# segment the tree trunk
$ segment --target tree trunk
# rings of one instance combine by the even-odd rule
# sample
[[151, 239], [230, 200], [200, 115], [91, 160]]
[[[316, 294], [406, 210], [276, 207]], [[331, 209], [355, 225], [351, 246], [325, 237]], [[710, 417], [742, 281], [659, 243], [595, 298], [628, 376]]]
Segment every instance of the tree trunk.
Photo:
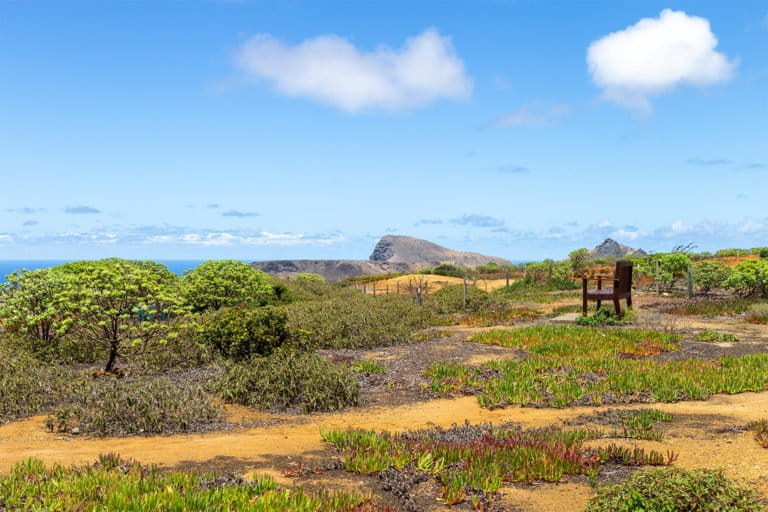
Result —
[[106, 365], [105, 370], [108, 372], [113, 370], [117, 355], [118, 355], [118, 345], [116, 342], [112, 342], [110, 348], [109, 358]]

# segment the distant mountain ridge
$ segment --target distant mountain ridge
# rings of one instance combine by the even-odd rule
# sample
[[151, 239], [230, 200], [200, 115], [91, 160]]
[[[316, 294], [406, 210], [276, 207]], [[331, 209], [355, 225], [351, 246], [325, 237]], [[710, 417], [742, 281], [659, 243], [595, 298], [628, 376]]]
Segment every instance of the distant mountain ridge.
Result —
[[397, 272], [410, 272], [444, 263], [468, 266], [482, 265], [493, 262], [501, 264], [509, 263], [505, 259], [472, 252], [453, 250], [425, 240], [407, 236], [385, 235], [376, 244], [369, 260], [276, 260], [250, 263], [252, 267], [260, 269], [267, 273], [285, 277], [293, 277], [298, 274], [307, 272], [321, 275], [331, 282], [338, 281], [348, 277], [370, 274], [383, 274]]
[[590, 252], [590, 259], [609, 258], [617, 259], [632, 255], [646, 255], [647, 253], [642, 249], [638, 248], [634, 248], [621, 244], [610, 238], [607, 238], [606, 240], [594, 248]]

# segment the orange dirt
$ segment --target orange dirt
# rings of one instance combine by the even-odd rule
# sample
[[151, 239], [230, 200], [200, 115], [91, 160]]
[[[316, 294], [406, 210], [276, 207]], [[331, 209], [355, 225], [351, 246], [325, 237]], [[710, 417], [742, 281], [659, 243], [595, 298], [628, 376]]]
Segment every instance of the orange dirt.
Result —
[[[440, 399], [390, 408], [375, 408], [292, 418], [286, 415], [262, 415], [263, 419], [299, 419], [300, 423], [281, 422], [274, 426], [237, 431], [175, 436], [112, 438], [98, 439], [66, 437], [45, 432], [43, 427], [44, 417], [38, 416], [0, 427], [0, 472], [7, 472], [15, 462], [28, 457], [37, 457], [47, 462], [78, 463], [93, 461], [100, 453], [113, 452], [145, 462], [170, 466], [193, 463], [204, 465], [218, 458], [228, 457], [261, 466], [266, 462], [287, 457], [297, 457], [324, 449], [320, 436], [320, 428], [365, 428], [396, 431], [437, 425], [445, 426], [468, 419], [471, 423], [512, 421], [528, 427], [545, 426], [595, 411], [595, 406], [563, 409], [510, 408], [491, 411], [480, 407], [473, 396], [454, 399]], [[749, 432], [723, 434], [716, 432], [717, 427], [727, 430], [753, 420], [768, 418], [768, 392], [716, 396], [706, 401], [654, 404], [657, 408], [682, 417], [682, 421], [673, 423], [662, 442], [624, 441], [663, 451], [668, 449], [681, 453], [677, 464], [684, 467], [724, 468], [727, 474], [748, 480], [757, 486], [760, 492], [768, 497], [768, 486], [764, 477], [768, 472], [768, 451], [759, 447]], [[505, 499], [526, 510], [578, 510], [592, 493], [586, 485], [572, 483], [564, 485], [545, 485], [507, 488], [504, 492]], [[270, 473], [278, 475], [283, 467], [268, 467]], [[625, 408], [649, 407], [645, 404]], [[570, 508], [558, 508], [569, 504]]]

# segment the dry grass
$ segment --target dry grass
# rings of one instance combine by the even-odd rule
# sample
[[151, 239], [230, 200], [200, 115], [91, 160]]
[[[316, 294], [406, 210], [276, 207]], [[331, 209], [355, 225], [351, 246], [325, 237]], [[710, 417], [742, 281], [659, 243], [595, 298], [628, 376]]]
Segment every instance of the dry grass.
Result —
[[[409, 274], [365, 284], [368, 295], [373, 293], [375, 283], [376, 294], [394, 294], [398, 291], [398, 282], [400, 294], [407, 294], [409, 280], [421, 280], [429, 285], [428, 293], [432, 293], [440, 289], [444, 286], [462, 284], [464, 279], [458, 277], [424, 274]], [[507, 284], [506, 279], [481, 279], [477, 279], [476, 286], [480, 289], [490, 292], [502, 288]], [[468, 284], [473, 285], [474, 281], [470, 279]], [[510, 283], [515, 280], [510, 279]]]

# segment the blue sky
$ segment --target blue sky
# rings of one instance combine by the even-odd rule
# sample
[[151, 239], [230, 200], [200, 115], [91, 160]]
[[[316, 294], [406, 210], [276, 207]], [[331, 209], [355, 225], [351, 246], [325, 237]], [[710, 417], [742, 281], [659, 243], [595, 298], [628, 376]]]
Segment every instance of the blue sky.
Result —
[[564, 256], [573, 248], [596, 245], [606, 237], [659, 252], [688, 241], [704, 248], [768, 245], [768, 2], [764, 1], [401, 1], [164, 1], [7, 1], [0, 3], [0, 259], [123, 257], [203, 259], [229, 257], [245, 259], [367, 257], [377, 238], [388, 232], [423, 237], [451, 247], [490, 253], [517, 260]]

